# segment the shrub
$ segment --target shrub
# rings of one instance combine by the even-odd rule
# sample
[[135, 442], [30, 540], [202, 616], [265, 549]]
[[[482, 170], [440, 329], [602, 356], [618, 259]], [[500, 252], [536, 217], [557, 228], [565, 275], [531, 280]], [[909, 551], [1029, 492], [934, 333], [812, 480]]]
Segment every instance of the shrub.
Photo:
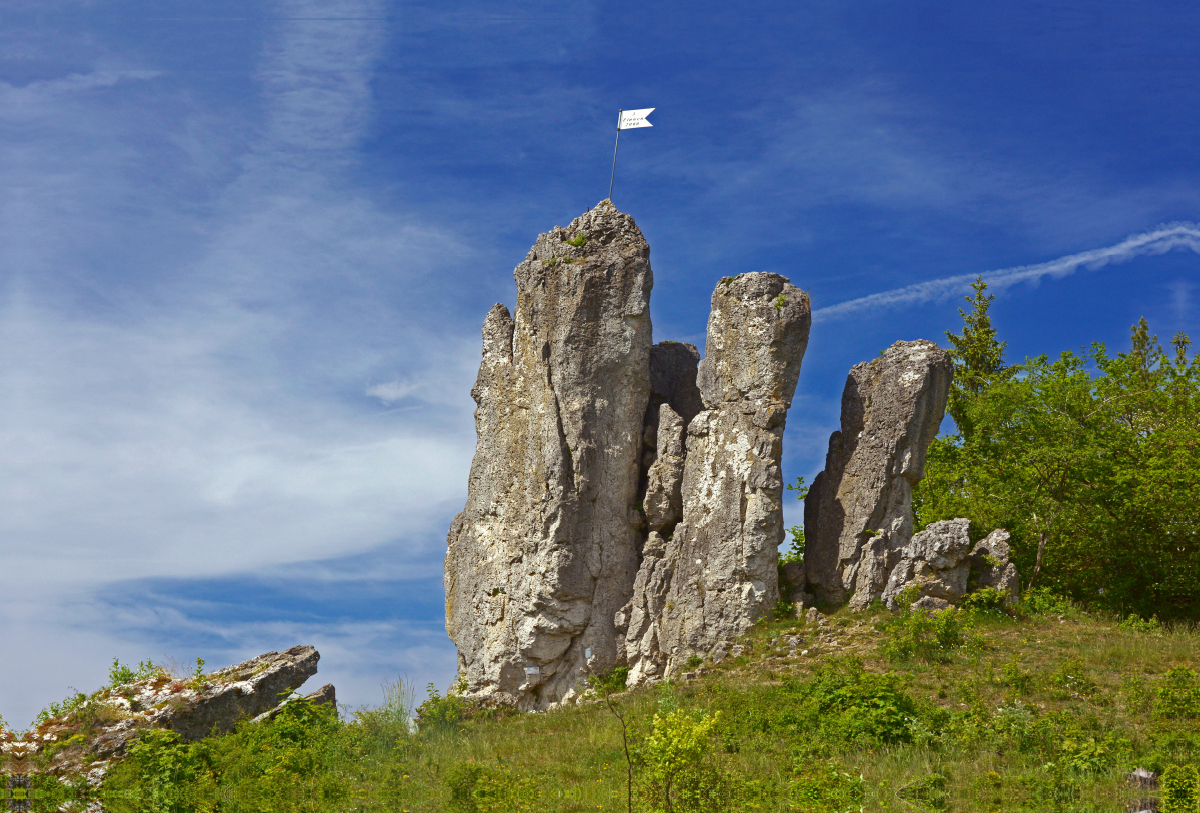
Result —
[[1152, 615], [1149, 619], [1143, 619], [1136, 614], [1130, 613], [1127, 617], [1118, 624], [1119, 628], [1135, 632], [1144, 633], [1155, 633], [1161, 631], [1161, 624], [1156, 615]]
[[963, 597], [959, 604], [960, 609], [969, 613], [1002, 615], [1006, 614], [1008, 607], [1009, 594], [995, 588], [981, 588]]
[[792, 690], [802, 699], [802, 708], [809, 726], [822, 729], [822, 738], [847, 745], [871, 746], [912, 741], [912, 724], [921, 714], [914, 699], [901, 687], [901, 677], [891, 672], [880, 675], [865, 671], [859, 659], [853, 657], [833, 661], [820, 667], [812, 681], [794, 686]]
[[1161, 684], [1155, 692], [1154, 709], [1155, 715], [1161, 718], [1191, 718], [1200, 717], [1200, 683], [1195, 672], [1184, 667], [1179, 667], [1169, 671], [1164, 677]]
[[1200, 809], [1200, 774], [1195, 766], [1184, 766], [1172, 765], [1164, 771], [1160, 779], [1160, 798], [1157, 810], [1161, 813], [1197, 813]]
[[427, 700], [417, 708], [417, 724], [421, 730], [444, 728], [454, 725], [463, 719], [467, 710], [467, 701], [459, 695], [462, 685], [461, 681], [451, 688], [443, 698], [432, 683], [427, 684]]
[[677, 709], [654, 714], [650, 732], [638, 750], [638, 757], [643, 766], [641, 796], [648, 805], [647, 810], [665, 813], [677, 811], [719, 811], [726, 810], [733, 794], [731, 780], [710, 759], [714, 731], [720, 721], [720, 711], [714, 714]]
[[965, 626], [962, 612], [953, 608], [931, 613], [920, 610], [914, 610], [906, 604], [896, 616], [880, 625], [885, 637], [881, 645], [882, 653], [889, 661], [908, 661], [914, 658], [931, 662], [944, 662], [949, 660], [951, 652], [964, 644], [965, 640], [963, 633]]
[[795, 767], [795, 777], [789, 784], [789, 799], [793, 810], [804, 813], [850, 813], [861, 809], [864, 792], [864, 781], [862, 776], [851, 773], [834, 761], [822, 764], [799, 760]]
[[1019, 609], [1028, 615], [1067, 615], [1075, 612], [1076, 607], [1070, 600], [1054, 593], [1047, 588], [1033, 588], [1024, 594], [1019, 604]]
[[113, 689], [160, 675], [167, 671], [162, 667], [154, 664], [148, 660], [141, 662], [135, 670], [121, 663], [115, 656], [109, 671], [109, 682], [106, 688]]

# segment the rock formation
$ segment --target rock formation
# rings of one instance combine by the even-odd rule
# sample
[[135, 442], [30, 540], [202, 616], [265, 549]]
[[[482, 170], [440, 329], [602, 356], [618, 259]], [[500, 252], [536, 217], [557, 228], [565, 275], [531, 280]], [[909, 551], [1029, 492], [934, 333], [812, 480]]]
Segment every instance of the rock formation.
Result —
[[686, 428], [694, 416], [703, 409], [703, 401], [696, 382], [700, 354], [693, 344], [665, 341], [652, 346], [650, 356], [651, 396], [645, 419], [642, 487], [644, 512], [649, 528], [668, 536], [682, 515], [681, 489], [685, 451]]
[[[258, 717], [280, 706], [282, 696], [297, 689], [316, 672], [320, 654], [311, 646], [295, 646], [283, 652], [271, 652], [198, 678], [173, 678], [164, 670], [129, 684], [106, 688], [88, 697], [78, 710], [42, 721], [22, 739], [7, 737], [3, 745], [5, 753], [25, 764], [42, 748], [57, 743], [71, 743], [55, 752], [44, 771], [61, 776], [75, 775], [122, 756], [129, 742], [147, 728], [171, 729], [189, 741], [197, 741], [215, 732], [230, 732], [239, 720]], [[332, 704], [335, 693], [332, 684], [303, 699], [310, 702]]]
[[605, 201], [567, 226], [540, 236], [516, 271], [517, 305], [514, 317], [500, 304], [491, 309], [483, 327], [483, 358], [474, 390], [478, 444], [471, 470], [467, 503], [450, 528], [445, 569], [447, 629], [459, 650], [459, 673], [467, 679], [466, 695], [538, 710], [571, 696], [585, 667], [599, 671], [613, 667], [621, 654], [613, 617], [632, 595], [644, 520], [637, 510], [643, 430], [650, 394], [651, 323], [648, 306], [652, 280], [648, 245], [632, 219]]
[[990, 588], [996, 589], [1007, 595], [1009, 603], [1016, 602], [1019, 598], [1019, 575], [1015, 564], [1010, 562], [1009, 532], [1003, 529], [996, 529], [975, 545], [970, 554], [971, 566], [969, 577], [969, 586], [970, 590]]
[[920, 592], [916, 599], [928, 597], [939, 599], [948, 604], [956, 602], [966, 593], [971, 565], [970, 554], [971, 546], [968, 534], [970, 520], [963, 518], [931, 522], [924, 530], [913, 535], [909, 543], [897, 551], [899, 561], [892, 567], [882, 598], [888, 609], [897, 609], [896, 599], [903, 591], [915, 586]]
[[755, 621], [772, 610], [778, 598], [777, 549], [783, 539], [781, 458], [784, 423], [797, 382], [811, 322], [808, 296], [777, 274], [751, 273], [721, 280], [713, 294], [704, 361], [700, 361], [697, 379], [705, 408], [689, 422], [682, 488], [682, 520], [665, 544], [648, 542], [632, 600], [617, 619], [627, 623], [626, 652], [630, 666], [629, 685], [676, 670], [692, 654], [706, 654], [743, 633]]
[[815, 478], [805, 502], [806, 578], [821, 604], [836, 604], [849, 600], [852, 607], [863, 608], [882, 596], [891, 567], [899, 560], [898, 551], [908, 544], [912, 531], [912, 490], [922, 477], [926, 451], [941, 424], [952, 374], [950, 354], [928, 341], [899, 342], [891, 346], [879, 358], [853, 366], [842, 399], [841, 430], [831, 435], [824, 471]]
[[888, 609], [897, 609], [899, 595], [913, 586], [918, 589], [913, 606], [930, 609], [943, 609], [958, 601], [965, 595], [979, 589], [990, 588], [1000, 590], [1010, 603], [1018, 598], [1019, 580], [1016, 568], [1009, 560], [1008, 531], [996, 529], [972, 548], [968, 535], [970, 520], [963, 517], [930, 523], [924, 530], [913, 535], [909, 543], [897, 552], [898, 560], [891, 569], [882, 598]]

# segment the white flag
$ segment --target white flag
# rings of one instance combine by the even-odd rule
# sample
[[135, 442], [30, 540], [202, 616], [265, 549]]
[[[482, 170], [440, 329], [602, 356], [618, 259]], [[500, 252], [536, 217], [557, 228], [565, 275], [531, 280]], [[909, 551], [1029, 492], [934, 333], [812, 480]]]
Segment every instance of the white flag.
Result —
[[654, 126], [645, 119], [656, 108], [647, 108], [649, 109], [629, 110], [620, 111], [618, 127], [619, 130]]

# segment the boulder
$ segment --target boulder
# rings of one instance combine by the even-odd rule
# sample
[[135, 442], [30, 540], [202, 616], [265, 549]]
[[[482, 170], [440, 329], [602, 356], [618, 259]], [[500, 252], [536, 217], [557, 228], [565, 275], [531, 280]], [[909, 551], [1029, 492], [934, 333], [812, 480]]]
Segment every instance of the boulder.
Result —
[[892, 565], [899, 559], [898, 551], [908, 543], [912, 533], [912, 490], [923, 474], [926, 451], [941, 426], [953, 369], [949, 354], [927, 340], [897, 342], [876, 359], [853, 366], [842, 397], [841, 428], [830, 437], [825, 469], [815, 478], [805, 502], [806, 578], [821, 604], [839, 604], [848, 600], [853, 608], [864, 608], [883, 594]]
[[623, 653], [614, 624], [615, 612], [629, 601], [637, 571], [642, 518], [637, 506], [643, 426], [650, 395], [651, 321], [648, 307], [652, 281], [648, 245], [633, 220], [606, 200], [567, 226], [539, 236], [524, 262], [516, 267], [517, 303], [513, 317], [502, 304], [489, 311], [483, 330], [483, 356], [475, 388], [477, 447], [470, 474], [466, 506], [450, 526], [445, 567], [447, 630], [458, 649], [458, 671], [466, 680], [465, 696], [481, 700], [498, 692], [512, 697], [520, 709], [543, 710], [574, 693], [585, 668], [609, 670]]
[[918, 598], [931, 597], [949, 603], [957, 602], [966, 592], [971, 565], [971, 546], [968, 534], [970, 521], [964, 518], [929, 523], [927, 528], [913, 536], [907, 545], [896, 552], [899, 560], [891, 570], [882, 597], [886, 606], [893, 610], [897, 608], [897, 596], [914, 585], [920, 589]]
[[1009, 603], [1015, 603], [1019, 598], [1019, 576], [1016, 566], [1010, 561], [1011, 549], [1009, 543], [1010, 535], [1005, 529], [997, 529], [975, 545], [970, 554], [970, 567], [969, 584], [971, 590], [989, 588], [996, 589], [1007, 595]]
[[641, 636], [631, 623], [625, 646], [631, 668], [630, 686], [657, 667], [672, 675], [693, 654], [708, 654], [745, 632], [755, 621], [772, 611], [778, 599], [777, 550], [783, 538], [781, 455], [785, 418], [798, 378], [811, 320], [808, 296], [782, 277], [772, 273], [750, 273], [723, 279], [713, 292], [705, 359], [699, 363], [697, 380], [705, 407], [689, 423], [682, 489], [683, 517], [667, 541], [662, 559], [646, 557], [641, 569], [650, 571], [634, 591], [633, 606], [653, 604], [638, 592], [663, 597], [661, 616]]

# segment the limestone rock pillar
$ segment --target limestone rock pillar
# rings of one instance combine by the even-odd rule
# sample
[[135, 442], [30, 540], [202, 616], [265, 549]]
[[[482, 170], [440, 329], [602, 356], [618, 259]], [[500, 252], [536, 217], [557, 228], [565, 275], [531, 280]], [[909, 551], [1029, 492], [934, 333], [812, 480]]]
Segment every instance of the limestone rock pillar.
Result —
[[705, 358], [699, 363], [698, 382], [705, 409], [689, 421], [682, 488], [682, 519], [666, 542], [649, 543], [632, 601], [618, 620], [630, 622], [625, 646], [630, 665], [629, 684], [679, 671], [690, 655], [708, 653], [746, 631], [756, 620], [772, 611], [778, 599], [777, 549], [783, 538], [781, 455], [785, 419], [797, 382], [811, 322], [809, 298], [783, 277], [772, 273], [750, 273], [722, 280], [713, 292]]
[[841, 430], [831, 435], [825, 469], [815, 478], [805, 502], [806, 578], [821, 604], [839, 604], [848, 601], [852, 607], [863, 608], [882, 596], [891, 570], [913, 534], [912, 490], [922, 477], [926, 453], [941, 424], [953, 371], [949, 354], [930, 341], [898, 341], [876, 359], [855, 365], [849, 373], [842, 400]]
[[516, 267], [517, 305], [513, 317], [502, 304], [489, 311], [483, 330], [483, 358], [474, 390], [478, 443], [470, 474], [467, 504], [450, 526], [445, 571], [447, 630], [458, 649], [459, 673], [467, 679], [467, 695], [538, 710], [573, 696], [585, 667], [602, 672], [617, 663], [620, 643], [613, 615], [630, 598], [638, 564], [641, 516], [636, 509], [643, 427], [650, 393], [649, 354], [651, 344], [649, 247], [633, 220], [605, 201], [567, 226], [539, 236], [524, 262]]

